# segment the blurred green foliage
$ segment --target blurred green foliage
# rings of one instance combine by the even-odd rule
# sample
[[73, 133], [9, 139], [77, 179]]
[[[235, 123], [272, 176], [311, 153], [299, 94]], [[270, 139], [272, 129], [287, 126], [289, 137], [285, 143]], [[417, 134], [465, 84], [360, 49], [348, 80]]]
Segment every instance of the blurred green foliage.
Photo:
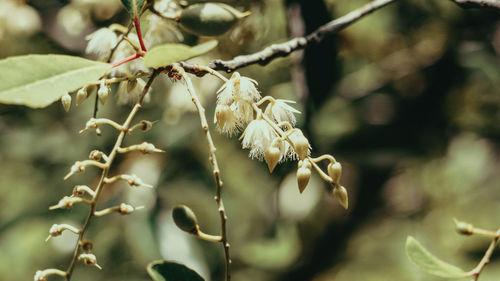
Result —
[[[242, 74], [257, 80], [264, 95], [297, 100], [297, 107], [303, 112], [298, 121], [311, 141], [314, 154], [331, 153], [344, 165], [343, 184], [350, 193], [350, 209], [346, 212], [335, 201], [321, 180], [313, 177], [305, 192], [299, 196], [294, 176], [295, 164], [281, 164], [270, 176], [264, 163], [250, 160], [236, 139], [214, 133], [224, 187], [223, 195], [229, 217], [228, 228], [233, 258], [233, 280], [310, 280], [431, 281], [440, 279], [420, 271], [405, 257], [404, 246], [407, 235], [414, 236], [440, 257], [463, 268], [473, 268], [490, 241], [480, 238], [459, 236], [454, 230], [453, 216], [489, 230], [499, 227], [496, 215], [500, 210], [499, 174], [500, 102], [500, 21], [496, 12], [487, 10], [462, 10], [450, 1], [414, 0], [395, 2], [343, 30], [317, 53], [305, 51], [274, 61], [265, 67], [251, 66], [241, 70]], [[148, 134], [135, 133], [126, 139], [127, 145], [149, 140], [167, 153], [157, 156], [146, 156], [135, 153], [120, 157], [111, 173], [132, 172], [156, 187], [152, 190], [116, 184], [107, 187], [101, 199], [102, 208], [124, 202], [146, 206], [144, 210], [124, 217], [113, 214], [92, 221], [88, 235], [94, 241], [94, 251], [103, 270], [77, 265], [74, 280], [150, 280], [145, 269], [149, 262], [163, 258], [184, 263], [208, 280], [221, 280], [224, 269], [221, 246], [196, 239], [176, 228], [171, 218], [171, 208], [177, 204], [187, 204], [195, 212], [203, 231], [217, 234], [219, 222], [207, 149], [197, 115], [181, 84], [160, 79], [153, 84], [151, 100], [135, 119], [160, 120]], [[97, 170], [91, 169], [66, 181], [61, 180], [74, 161], [86, 158], [93, 148], [109, 152], [117, 133], [106, 126], [101, 137], [89, 132], [78, 134], [92, 114], [94, 96], [66, 114], [59, 102], [41, 111], [24, 107], [0, 105], [0, 278], [5, 281], [30, 280], [36, 270], [48, 267], [67, 268], [75, 238], [71, 232], [44, 242], [52, 223], [70, 223], [80, 227], [87, 210], [85, 206], [76, 206], [70, 210], [48, 212], [48, 207], [70, 193], [75, 184], [96, 185]], [[84, 56], [85, 36], [97, 28], [117, 22], [127, 25], [129, 16], [117, 0], [45, 0], [9, 1], [0, 2], [0, 57], [32, 53], [60, 53]], [[363, 0], [307, 1], [223, 1], [253, 13], [228, 34], [219, 37], [219, 48], [208, 56], [195, 59], [197, 63], [206, 63], [215, 58], [226, 59], [260, 50], [271, 43], [286, 41], [292, 26], [302, 25], [308, 32], [323, 13], [327, 20], [340, 16], [367, 3]], [[211, 119], [218, 82], [209, 77], [194, 80]], [[124, 119], [131, 107], [115, 105], [113, 96], [97, 114], [118, 121]], [[12, 28], [13, 4], [32, 7], [38, 16], [16, 18], [30, 28]], [[481, 281], [499, 280], [500, 264], [496, 254], [481, 276]], [[290, 17], [298, 6], [302, 17]], [[326, 53], [332, 60], [321, 60]]]

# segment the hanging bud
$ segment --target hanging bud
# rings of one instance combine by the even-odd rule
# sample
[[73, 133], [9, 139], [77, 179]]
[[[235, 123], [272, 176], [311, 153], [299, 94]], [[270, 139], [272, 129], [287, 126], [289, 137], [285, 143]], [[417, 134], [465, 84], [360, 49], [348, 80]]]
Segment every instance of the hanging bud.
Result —
[[61, 97], [61, 102], [63, 106], [65, 111], [68, 112], [71, 106], [71, 100], [72, 100], [71, 96], [67, 93]]
[[297, 181], [300, 194], [304, 191], [308, 183], [311, 176], [311, 165], [308, 159], [304, 160], [299, 160], [298, 164], [297, 175]]
[[265, 154], [265, 160], [268, 166], [270, 172], [271, 174], [279, 161], [280, 157], [280, 148], [281, 141], [279, 138], [275, 138], [270, 146], [266, 149]]
[[122, 203], [121, 203], [118, 210], [120, 214], [124, 215], [131, 214], [135, 209], [134, 207], [128, 204]]
[[198, 233], [199, 229], [198, 222], [197, 224], [197, 219], [193, 211], [188, 207], [184, 205], [178, 205], [173, 209], [172, 216], [176, 225], [182, 230], [189, 233], [194, 234]]
[[332, 180], [332, 184], [338, 184], [340, 180], [342, 172], [342, 167], [340, 163], [338, 162], [334, 162], [336, 163], [330, 163], [328, 166], [328, 174], [331, 178]]
[[87, 89], [85, 87], [78, 89], [76, 96], [76, 104], [77, 106], [81, 104], [87, 97]]
[[78, 260], [83, 260], [83, 262], [87, 265], [91, 266], [95, 266], [100, 269], [102, 269], [102, 267], [97, 264], [96, 257], [94, 254], [88, 253], [83, 253], [79, 255]]
[[474, 232], [474, 228], [472, 224], [470, 224], [456, 220], [457, 219], [454, 219], [456, 226], [456, 228], [457, 232], [463, 235], [467, 235], [468, 236], [473, 234]]
[[129, 93], [133, 91], [137, 85], [137, 80], [135, 79], [131, 79], [133, 80], [128, 80], [127, 85], [127, 92]]
[[181, 27], [187, 31], [202, 36], [217, 36], [226, 32], [234, 26], [241, 19], [249, 15], [250, 12], [243, 13], [226, 4], [218, 3], [200, 3], [191, 5], [182, 10], [178, 20]]
[[303, 160], [309, 155], [310, 151], [309, 152], [310, 146], [309, 142], [307, 139], [303, 134], [301, 130], [297, 129], [294, 129], [292, 134], [289, 137], [293, 144], [294, 150], [297, 154], [298, 155], [300, 160]]
[[348, 194], [346, 188], [338, 184], [335, 184], [334, 189], [334, 194], [336, 198], [340, 205], [346, 209], [348, 209]]
[[109, 86], [105, 84], [104, 80], [102, 80], [97, 94], [98, 94], [99, 101], [104, 105], [108, 99], [109, 97], [110, 91]]

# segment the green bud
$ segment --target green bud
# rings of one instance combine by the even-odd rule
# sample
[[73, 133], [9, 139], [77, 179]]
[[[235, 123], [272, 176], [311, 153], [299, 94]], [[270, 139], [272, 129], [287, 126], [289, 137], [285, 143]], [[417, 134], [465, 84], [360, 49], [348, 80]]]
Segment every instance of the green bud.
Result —
[[334, 162], [336, 163], [330, 163], [328, 166], [328, 174], [332, 179], [332, 183], [337, 184], [339, 183], [341, 177], [342, 171], [342, 167], [340, 163], [338, 162]]
[[268, 166], [270, 172], [271, 174], [279, 161], [281, 152], [279, 147], [280, 147], [281, 142], [279, 138], [277, 138], [272, 142], [271, 146], [268, 147], [265, 152], [265, 160]]
[[348, 194], [346, 188], [338, 184], [335, 184], [333, 192], [337, 200], [340, 204], [340, 205], [346, 209], [348, 208]]
[[311, 165], [308, 159], [304, 160], [299, 160], [298, 165], [297, 174], [296, 179], [297, 177], [297, 181], [300, 194], [304, 191], [308, 183], [311, 176]]
[[85, 87], [78, 89], [76, 96], [76, 104], [77, 106], [81, 104], [87, 97], [87, 91]]
[[193, 211], [188, 207], [184, 205], [178, 205], [173, 208], [172, 216], [176, 225], [182, 230], [189, 233], [194, 234], [198, 232], [199, 227], [197, 221], [197, 219]]
[[71, 100], [72, 100], [71, 96], [67, 93], [61, 97], [61, 102], [63, 106], [65, 111], [68, 112], [71, 106]]
[[109, 97], [110, 90], [108, 86], [106, 85], [101, 85], [99, 89], [97, 94], [98, 94], [99, 101], [104, 105], [108, 99]]
[[455, 219], [456, 227], [457, 232], [463, 235], [471, 235], [474, 233], [474, 229], [473, 225], [463, 222], [461, 222]]
[[228, 5], [220, 3], [197, 3], [189, 6], [182, 10], [179, 17], [179, 23], [182, 28], [189, 32], [202, 36], [217, 36], [226, 32], [230, 29], [241, 19], [249, 15], [250, 12], [241, 13], [241, 12]]

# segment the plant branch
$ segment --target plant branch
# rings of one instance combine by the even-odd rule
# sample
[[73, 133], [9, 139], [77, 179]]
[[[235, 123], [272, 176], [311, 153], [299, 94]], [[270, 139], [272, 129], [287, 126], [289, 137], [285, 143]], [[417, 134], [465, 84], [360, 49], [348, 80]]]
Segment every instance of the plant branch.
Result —
[[[209, 67], [215, 70], [223, 70], [229, 73], [246, 66], [254, 64], [266, 65], [271, 61], [278, 57], [285, 57], [295, 51], [320, 43], [326, 38], [335, 34], [346, 27], [367, 15], [397, 0], [375, 0], [358, 9], [351, 12], [324, 25], [320, 27], [312, 33], [304, 37], [296, 37], [284, 43], [274, 44], [258, 52], [247, 55], [238, 56], [230, 60], [225, 61], [220, 59], [212, 61], [209, 65]], [[494, 0], [487, 0], [493, 2]]]
[[90, 203], [90, 207], [89, 212], [81, 229], [79, 234], [78, 241], [75, 247], [72, 259], [66, 271], [65, 277], [67, 281], [70, 281], [76, 262], [78, 259], [80, 248], [84, 240], [84, 235], [89, 226], [90, 221], [95, 215], [97, 202], [101, 193], [111, 166], [125, 137], [127, 131], [130, 126], [133, 119], [140, 108], [145, 94], [147, 93], [154, 79], [157, 77], [158, 71], [155, 70], [145, 86], [138, 101], [131, 111], [127, 118], [121, 126], [124, 130], [121, 131], [112, 150], [109, 154], [101, 175], [99, 182], [96, 188], [94, 197]]
[[230, 281], [230, 267], [231, 261], [229, 249], [230, 246], [228, 242], [226, 229], [227, 217], [221, 195], [222, 191], [223, 183], [220, 176], [220, 172], [215, 154], [216, 148], [210, 133], [207, 120], [205, 114], [205, 109], [201, 104], [190, 79], [186, 74], [181, 65], [177, 64], [172, 67], [177, 70], [184, 80], [186, 84], [188, 91], [191, 95], [192, 101], [195, 105], [199, 114], [201, 125], [206, 137], [208, 143], [210, 156], [209, 159], [211, 163], [216, 184], [216, 192], [215, 199], [217, 204], [221, 222], [221, 234], [220, 241], [224, 248], [225, 256], [225, 281]]
[[496, 10], [500, 12], [500, 1], [496, 0], [449, 0], [451, 1], [463, 8], [491, 8]]
[[490, 244], [483, 257], [477, 266], [466, 275], [471, 276], [473, 277], [472, 281], [477, 281], [479, 278], [479, 276], [486, 266], [490, 261], [490, 259], [497, 245], [498, 241], [500, 237], [500, 229], [496, 231], [496, 235], [492, 240]]

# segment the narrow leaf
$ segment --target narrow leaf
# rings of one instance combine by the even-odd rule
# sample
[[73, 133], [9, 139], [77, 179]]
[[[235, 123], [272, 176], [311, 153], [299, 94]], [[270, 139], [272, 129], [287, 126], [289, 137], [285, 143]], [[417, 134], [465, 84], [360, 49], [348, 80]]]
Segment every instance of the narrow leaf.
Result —
[[121, 0], [122, 3], [125, 7], [132, 17], [132, 18], [139, 15], [140, 12], [144, 5], [145, 1], [143, 0]]
[[144, 61], [143, 62], [145, 67], [151, 67], [156, 68], [169, 65], [176, 62], [185, 60], [201, 55], [210, 51], [217, 46], [218, 42], [215, 40], [211, 40], [196, 46], [192, 47], [187, 45], [175, 43], [169, 43], [154, 47], [148, 51], [144, 57]]
[[111, 68], [110, 64], [93, 61], [78, 57], [62, 55], [28, 55], [26, 56], [18, 56], [0, 60], [0, 96], [0, 103], [10, 104], [25, 105], [34, 108], [42, 108], [47, 106], [61, 98], [66, 93], [77, 89], [97, 80]]
[[447, 263], [441, 260], [433, 255], [427, 250], [415, 239], [411, 235], [407, 239], [405, 249], [408, 256], [410, 260], [414, 263], [421, 269], [426, 272], [440, 277], [449, 278], [463, 278], [467, 277], [467, 273], [461, 269], [453, 265]]
[[151, 262], [147, 267], [147, 271], [151, 278], [155, 281], [204, 281], [204, 279], [194, 271], [187, 267], [181, 264], [176, 263], [163, 260]]

